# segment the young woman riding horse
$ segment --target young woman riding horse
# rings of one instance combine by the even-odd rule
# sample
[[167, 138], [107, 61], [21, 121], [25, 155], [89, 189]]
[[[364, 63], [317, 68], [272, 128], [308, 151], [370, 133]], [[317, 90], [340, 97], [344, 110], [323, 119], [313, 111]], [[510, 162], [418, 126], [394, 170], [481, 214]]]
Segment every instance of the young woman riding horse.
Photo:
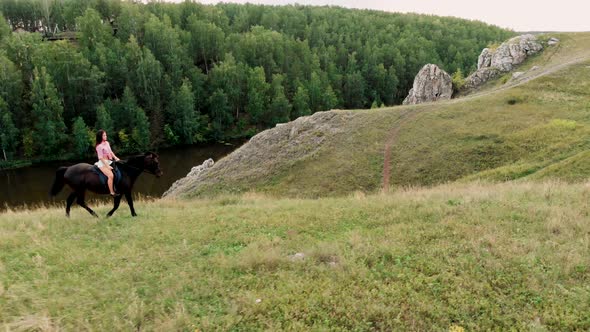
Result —
[[113, 160], [118, 161], [120, 160], [114, 153], [111, 149], [110, 145], [107, 139], [107, 134], [105, 130], [99, 129], [96, 135], [96, 143], [95, 147], [97, 154], [98, 160], [95, 164], [107, 178], [107, 182], [110, 193], [110, 195], [114, 197], [121, 194], [115, 192], [113, 182], [114, 177], [112, 164]]
[[[57, 170], [55, 179], [50, 192], [53, 197], [58, 194], [66, 184], [72, 189], [72, 193], [67, 197], [66, 212], [66, 216], [69, 216], [71, 206], [75, 200], [93, 216], [98, 217], [98, 215], [90, 208], [85, 204], [85, 191], [88, 190], [100, 194], [110, 194], [113, 188], [107, 188], [99, 177], [98, 171], [95, 170], [93, 165], [85, 163], [80, 163], [75, 165], [67, 167], [61, 167]], [[129, 158], [123, 162], [117, 163], [117, 166], [121, 173], [121, 178], [117, 185], [117, 189], [119, 193], [124, 195], [130, 208], [132, 216], [137, 216], [133, 205], [132, 192], [133, 186], [136, 180], [141, 173], [146, 172], [154, 175], [159, 178], [163, 173], [160, 168], [158, 155], [148, 151], [147, 153]], [[122, 197], [119, 195], [114, 197], [114, 208], [108, 212], [107, 216], [110, 217], [118, 208]]]

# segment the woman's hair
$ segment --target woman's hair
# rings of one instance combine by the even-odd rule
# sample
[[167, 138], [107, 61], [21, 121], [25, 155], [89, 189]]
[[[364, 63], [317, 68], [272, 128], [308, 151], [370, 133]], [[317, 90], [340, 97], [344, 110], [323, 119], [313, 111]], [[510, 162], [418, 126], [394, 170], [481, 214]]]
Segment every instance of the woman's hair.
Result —
[[95, 147], [96, 146], [102, 143], [102, 137], [104, 132], [105, 134], [105, 130], [101, 129], [97, 131], [96, 138], [96, 143]]

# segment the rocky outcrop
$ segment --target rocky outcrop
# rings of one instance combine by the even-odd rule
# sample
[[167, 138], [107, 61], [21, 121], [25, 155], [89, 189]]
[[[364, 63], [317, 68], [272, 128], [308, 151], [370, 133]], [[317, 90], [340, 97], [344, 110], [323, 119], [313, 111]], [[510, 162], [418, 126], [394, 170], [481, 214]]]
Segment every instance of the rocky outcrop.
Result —
[[465, 79], [465, 83], [462, 90], [472, 90], [482, 85], [486, 82], [501, 75], [501, 71], [496, 68], [486, 67], [478, 70]]
[[534, 35], [530, 34], [526, 34], [512, 38], [506, 42], [501, 44], [497, 49], [493, 50], [487, 48], [483, 49], [478, 59], [478, 70], [466, 78], [465, 89], [473, 89], [478, 87], [487, 81], [498, 76], [502, 73], [511, 71], [517, 65], [523, 62], [529, 56], [537, 53], [544, 48]]
[[478, 58], [478, 62], [477, 69], [483, 68], [490, 67], [493, 53], [490, 49], [486, 48], [484, 48]]
[[452, 84], [452, 80], [449, 74], [442, 70], [437, 66], [433, 64], [427, 64], [419, 71], [414, 80], [413, 86], [405, 100], [403, 102], [404, 105], [409, 104], [416, 104], [436, 101], [450, 99], [453, 93]]
[[490, 67], [497, 68], [504, 72], [507, 72], [513, 69], [515, 65], [517, 65], [521, 63], [529, 56], [537, 53], [543, 49], [541, 44], [534, 35], [528, 34], [515, 37], [500, 45], [496, 51], [492, 53]]
[[245, 144], [210, 167], [205, 168], [195, 176], [191, 176], [192, 170], [188, 176], [177, 181], [162, 197], [171, 197], [188, 196], [205, 192], [218, 184], [231, 184], [232, 192], [237, 192], [247, 187], [254, 182], [262, 183], [271, 179], [278, 174], [289, 170], [302, 161], [315, 158], [316, 154], [324, 147], [325, 142], [336, 141], [335, 136], [342, 137], [348, 137], [349, 133], [345, 132], [346, 124], [355, 116], [351, 112], [332, 110], [333, 111], [317, 112], [309, 116], [300, 117], [295, 120], [264, 131], [254, 136]]

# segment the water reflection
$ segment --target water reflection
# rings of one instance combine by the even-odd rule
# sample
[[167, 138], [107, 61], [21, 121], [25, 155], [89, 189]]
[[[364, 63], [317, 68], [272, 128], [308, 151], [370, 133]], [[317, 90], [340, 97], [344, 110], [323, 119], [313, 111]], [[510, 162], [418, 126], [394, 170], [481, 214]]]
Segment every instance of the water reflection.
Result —
[[[60, 166], [69, 166], [77, 162], [60, 162], [58, 163], [49, 163], [12, 170], [0, 171], [0, 211], [8, 207], [12, 208], [31, 207], [42, 205], [64, 204], [65, 199], [70, 191], [67, 186], [53, 199], [49, 197], [49, 190], [55, 176], [55, 171]], [[159, 178], [144, 172], [138, 179], [134, 188], [134, 194], [151, 197], [159, 197], [177, 180], [185, 176], [193, 166], [200, 165], [205, 159], [212, 158], [217, 161], [237, 148], [242, 142], [230, 144], [219, 144], [203, 146], [178, 147], [159, 151], [161, 168], [164, 172], [163, 176]], [[87, 201], [109, 198], [100, 196], [87, 192]], [[85, 162], [94, 162], [92, 159]]]

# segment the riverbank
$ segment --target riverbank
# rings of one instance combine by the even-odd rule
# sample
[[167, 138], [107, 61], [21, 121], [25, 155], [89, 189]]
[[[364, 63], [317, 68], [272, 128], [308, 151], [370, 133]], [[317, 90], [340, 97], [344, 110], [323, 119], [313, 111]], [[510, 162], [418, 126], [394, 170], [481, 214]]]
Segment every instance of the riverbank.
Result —
[[[35, 206], [45, 204], [62, 203], [67, 196], [67, 188], [54, 199], [48, 196], [49, 189], [55, 177], [55, 171], [60, 166], [68, 166], [80, 162], [93, 162], [92, 158], [85, 160], [47, 161], [32, 164], [26, 167], [0, 171], [0, 185], [3, 189], [0, 193], [0, 210], [22, 206]], [[156, 178], [148, 174], [144, 174], [138, 179], [133, 192], [144, 196], [160, 197], [174, 182], [188, 173], [193, 166], [200, 165], [205, 159], [212, 158], [217, 161], [240, 146], [244, 142], [236, 141], [233, 145], [225, 143], [212, 144], [208, 145], [188, 146], [159, 150], [161, 167], [165, 174], [160, 178]], [[92, 198], [92, 194], [87, 195]]]
[[[79, 330], [198, 330], [444, 330], [463, 328], [467, 330], [588, 330], [590, 259], [589, 184], [540, 183], [458, 184], [440, 186], [430, 189], [411, 189], [368, 196], [359, 192], [343, 198], [304, 199], [277, 199], [253, 193], [198, 200], [143, 200], [135, 203], [139, 217], [132, 218], [124, 202], [112, 219], [95, 219], [78, 206], [73, 210], [71, 219], [65, 219], [63, 207], [0, 213], [0, 326], [10, 329]], [[111, 206], [92, 206], [103, 217]]]

